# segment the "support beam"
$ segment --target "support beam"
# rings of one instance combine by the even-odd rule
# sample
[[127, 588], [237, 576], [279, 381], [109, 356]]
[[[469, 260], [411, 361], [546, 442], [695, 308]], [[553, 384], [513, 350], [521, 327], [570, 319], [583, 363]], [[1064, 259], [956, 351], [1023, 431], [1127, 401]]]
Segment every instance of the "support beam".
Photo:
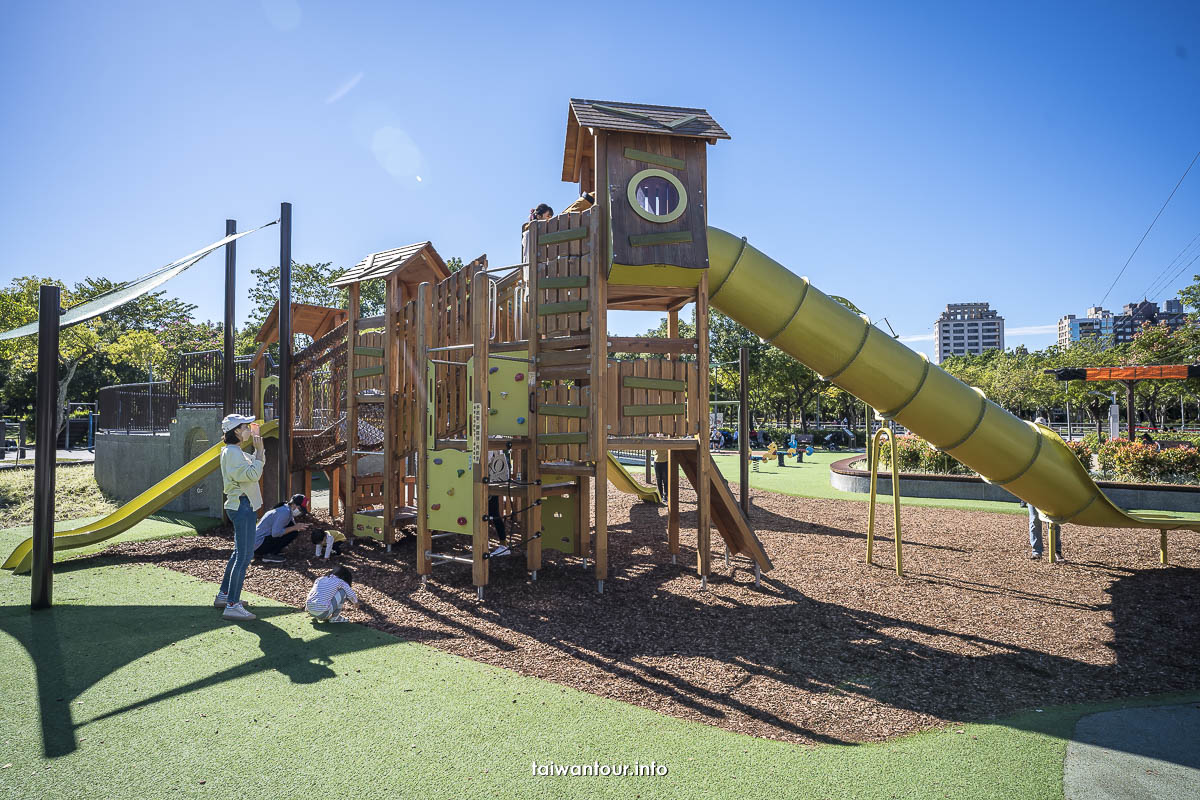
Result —
[[37, 411], [35, 453], [31, 609], [51, 608], [52, 603], [53, 544], [55, 503], [56, 431], [57, 425], [60, 288], [54, 285], [41, 285], [39, 297], [38, 362], [36, 407]]
[[480, 271], [471, 277], [471, 321], [474, 348], [471, 392], [468, 397], [468, 413], [470, 420], [469, 446], [472, 474], [472, 575], [478, 597], [482, 600], [482, 589], [488, 582], [489, 524], [487, 520], [488, 494], [487, 476], [488, 444], [488, 386], [489, 302], [488, 279], [486, 273]]
[[750, 446], [748, 433], [749, 427], [749, 404], [748, 399], [749, 391], [748, 387], [749, 375], [749, 352], [747, 347], [742, 346], [739, 353], [739, 469], [740, 503], [744, 514], [748, 517], [750, 513], [749, 486], [749, 470]]
[[[223, 415], [235, 414], [235, 386], [236, 382], [234, 352], [234, 327], [236, 291], [236, 242], [232, 241], [225, 245], [225, 284], [223, 362]], [[226, 236], [236, 233], [236, 220], [227, 219], [225, 230]]]
[[432, 287], [426, 281], [417, 288], [416, 343], [414, 362], [411, 367], [416, 373], [413, 377], [418, 428], [416, 456], [414, 460], [416, 464], [417, 496], [415, 504], [417, 511], [417, 572], [423, 579], [432, 572], [432, 564], [428, 554], [432, 547], [432, 541], [428, 515], [428, 457], [427, 452], [430, 447], [430, 418], [433, 412], [428, 405], [434, 401], [429, 392], [428, 361], [428, 348], [432, 332], [430, 292]]
[[697, 493], [697, 569], [705, 586], [711, 570], [711, 512], [710, 499], [711, 491], [709, 475], [711, 461], [709, 448], [710, 426], [709, 402], [710, 382], [710, 362], [708, 312], [708, 276], [706, 271], [702, 276], [697, 292], [695, 329], [699, 347], [697, 359], [698, 367], [698, 401], [696, 406], [699, 410], [698, 485], [694, 487]]
[[278, 322], [280, 354], [278, 401], [279, 405], [278, 424], [278, 500], [286, 502], [292, 493], [290, 464], [291, 446], [291, 434], [293, 423], [292, 394], [292, 350], [293, 346], [291, 296], [291, 242], [292, 208], [290, 203], [282, 203], [280, 215], [280, 293]]

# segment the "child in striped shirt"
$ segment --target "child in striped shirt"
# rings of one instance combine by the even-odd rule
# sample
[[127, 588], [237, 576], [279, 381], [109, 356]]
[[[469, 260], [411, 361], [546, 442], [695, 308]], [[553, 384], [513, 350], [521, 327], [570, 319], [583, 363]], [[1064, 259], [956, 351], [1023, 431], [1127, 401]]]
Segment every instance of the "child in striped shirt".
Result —
[[359, 603], [359, 598], [351, 587], [352, 573], [346, 566], [341, 566], [316, 580], [306, 599], [306, 611], [317, 621], [327, 621], [337, 623], [348, 622], [340, 613], [344, 603], [348, 601], [356, 605]]

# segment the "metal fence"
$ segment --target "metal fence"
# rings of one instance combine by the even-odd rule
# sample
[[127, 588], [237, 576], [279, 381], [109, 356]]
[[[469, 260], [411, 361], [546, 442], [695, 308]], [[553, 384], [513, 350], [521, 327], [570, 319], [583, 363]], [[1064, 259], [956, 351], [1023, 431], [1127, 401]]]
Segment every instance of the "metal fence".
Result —
[[[116, 385], [101, 388], [98, 393], [98, 418], [96, 429], [103, 432], [146, 433], [166, 432], [180, 407], [221, 407], [223, 403], [223, 354], [220, 350], [186, 353], [181, 355], [172, 380]], [[235, 357], [235, 413], [252, 414], [253, 369], [249, 355]]]

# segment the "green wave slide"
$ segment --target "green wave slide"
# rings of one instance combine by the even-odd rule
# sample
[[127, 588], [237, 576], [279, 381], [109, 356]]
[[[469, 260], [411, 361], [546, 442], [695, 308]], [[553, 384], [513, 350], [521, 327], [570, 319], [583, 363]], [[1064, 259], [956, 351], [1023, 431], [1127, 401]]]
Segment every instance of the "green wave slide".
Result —
[[1105, 496], [1061, 438], [1050, 428], [1023, 421], [985, 397], [980, 390], [963, 383], [872, 325], [867, 317], [857, 315], [740, 238], [712, 226], [708, 228], [710, 304], [799, 361], [980, 474], [986, 481], [1000, 486], [1039, 509], [1051, 521], [1097, 527], [1200, 530], [1200, 522], [1168, 515], [1134, 515], [1120, 508]]
[[[221, 451], [225, 445], [221, 441], [105, 517], [78, 528], [56, 532], [53, 538], [53, 549], [57, 551], [83, 547], [109, 539], [125, 531], [156, 512], [219, 468]], [[28, 538], [15, 548], [1, 568], [13, 570], [14, 574], [30, 573], [32, 566], [32, 538]], [[278, 436], [278, 421], [261, 422], [262, 436]]]
[[608, 457], [609, 470], [608, 475], [609, 482], [621, 492], [635, 495], [644, 502], [653, 503], [661, 503], [661, 498], [657, 488], [650, 488], [643, 485], [635, 479], [613, 453], [609, 452]]

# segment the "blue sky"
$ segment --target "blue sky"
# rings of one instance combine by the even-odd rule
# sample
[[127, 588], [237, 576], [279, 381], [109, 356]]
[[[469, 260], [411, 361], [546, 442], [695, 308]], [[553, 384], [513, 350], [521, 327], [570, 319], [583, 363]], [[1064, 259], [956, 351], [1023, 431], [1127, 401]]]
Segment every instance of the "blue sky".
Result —
[[[221, 236], [226, 216], [247, 227], [275, 218], [281, 199], [294, 203], [294, 257], [350, 266], [369, 252], [430, 238], [444, 257], [487, 254], [494, 265], [519, 258], [519, 225], [537, 201], [561, 208], [574, 197], [559, 178], [568, 97], [706, 107], [734, 138], [709, 149], [709, 222], [738, 234], [829, 293], [847, 296], [875, 319], [886, 317], [903, 336], [927, 336], [946, 302], [989, 301], [1008, 320], [1008, 345], [1046, 346], [1057, 318], [1097, 303], [1200, 144], [1200, 5], [1194, 2], [966, 3], [606, 3], [601, 15], [580, 4], [210, 1], [199, 3], [30, 3], [9, 5], [1, 31], [0, 230], [6, 249], [0, 280], [33, 273], [73, 281], [90, 274], [137, 276]], [[1117, 308], [1141, 295], [1200, 230], [1200, 166], [1184, 184], [1104, 305]], [[169, 285], [209, 318], [220, 318], [222, 259], [216, 255]], [[279, 246], [271, 229], [238, 245], [243, 287], [251, 267], [276, 263]], [[625, 314], [610, 320], [615, 333], [651, 328], [652, 316]], [[1172, 292], [1200, 271], [1198, 261], [1166, 288]]]

